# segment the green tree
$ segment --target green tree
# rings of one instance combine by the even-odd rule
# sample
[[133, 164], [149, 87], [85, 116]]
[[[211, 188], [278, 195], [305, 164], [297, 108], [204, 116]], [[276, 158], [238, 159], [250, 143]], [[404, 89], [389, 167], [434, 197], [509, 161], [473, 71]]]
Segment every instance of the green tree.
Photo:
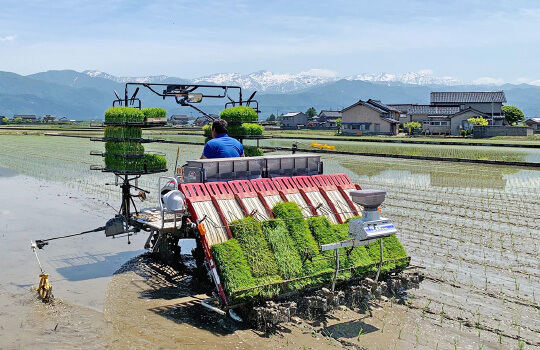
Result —
[[5, 124], [9, 124], [9, 118], [5, 117], [2, 117], [2, 123]]
[[20, 117], [18, 117], [14, 119], [13, 122], [15, 124], [21, 124], [23, 121], [24, 120]]
[[475, 117], [467, 119], [467, 122], [475, 126], [486, 126], [488, 125], [488, 121], [482, 117]]
[[518, 108], [514, 106], [503, 106], [502, 108], [503, 114], [504, 112], [506, 122], [511, 125], [514, 125], [520, 122], [524, 121], [525, 117], [522, 111]]
[[273, 114], [271, 114], [266, 120], [266, 121], [271, 122], [276, 121], [276, 116]]
[[306, 112], [306, 114], [308, 117], [308, 119], [311, 119], [317, 115], [317, 113], [314, 107], [310, 107]]
[[336, 119], [336, 123], [338, 134], [340, 134], [342, 129], [342, 120], [343, 119], [340, 118]]
[[410, 135], [412, 134], [414, 129], [421, 129], [421, 127], [422, 127], [420, 123], [415, 121], [412, 121], [404, 124], [404, 128], [408, 130], [408, 132]]

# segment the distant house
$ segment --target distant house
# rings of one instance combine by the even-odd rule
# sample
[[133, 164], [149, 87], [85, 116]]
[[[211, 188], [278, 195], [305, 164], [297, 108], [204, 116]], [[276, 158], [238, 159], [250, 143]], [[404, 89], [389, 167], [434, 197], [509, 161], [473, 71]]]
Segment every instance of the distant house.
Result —
[[336, 123], [337, 119], [342, 118], [342, 112], [340, 111], [326, 110], [321, 110], [318, 116], [317, 115], [318, 120], [318, 124], [320, 128], [329, 129], [334, 129], [338, 128]]
[[37, 118], [36, 115], [14, 115], [13, 120], [18, 119], [16, 118], [21, 118], [23, 123], [33, 123], [37, 122]]
[[43, 123], [51, 123], [56, 121], [56, 116], [50, 115], [44, 115], [42, 119]]
[[169, 120], [170, 123], [174, 125], [187, 125], [189, 120], [187, 115], [172, 115]]
[[[457, 106], [437, 106], [413, 104], [393, 104], [388, 105], [400, 110], [399, 120], [401, 128], [407, 123], [412, 121], [419, 122], [422, 126], [422, 132], [429, 134], [450, 134], [450, 117], [456, 113], [460, 112], [460, 108]], [[457, 134], [459, 135], [459, 130]]]
[[390, 104], [388, 105], [395, 108], [400, 111], [399, 120], [401, 128], [406, 123], [413, 121], [419, 122], [422, 124], [424, 121], [429, 120], [429, 117], [437, 117], [441, 118], [447, 117], [456, 113], [460, 111], [460, 108], [456, 106], [442, 107], [429, 105], [411, 104]]
[[397, 135], [398, 131], [400, 110], [384, 104], [381, 101], [369, 99], [368, 101], [360, 101], [342, 110], [342, 133], [345, 135]]
[[392, 104], [393, 107], [400, 110], [400, 125], [413, 121], [419, 122], [422, 126], [422, 133], [426, 134], [449, 135], [460, 135], [461, 130], [468, 130], [473, 127], [467, 121], [468, 118], [481, 117], [487, 119], [491, 116], [473, 108], [468, 108], [461, 110], [459, 106], [444, 106], [422, 105], [410, 104], [412, 105], [398, 105]]
[[196, 118], [194, 122], [193, 123], [194, 126], [201, 127], [209, 123], [210, 120], [206, 117], [205, 116], [201, 116], [201, 117]]
[[489, 125], [503, 125], [504, 118], [504, 114], [502, 111], [502, 105], [507, 102], [504, 91], [488, 91], [486, 92], [431, 92], [430, 97], [430, 105], [439, 107], [448, 106], [457, 106], [462, 111], [468, 109], [473, 109], [487, 115], [486, 119], [488, 119]]
[[285, 114], [282, 116], [281, 125], [281, 129], [296, 129], [300, 126], [306, 126], [308, 122], [308, 118], [307, 115], [301, 112], [293, 112]]
[[532, 130], [540, 130], [540, 118], [530, 118], [532, 119], [527, 119], [525, 122], [526, 125], [532, 128], [534, 129]]

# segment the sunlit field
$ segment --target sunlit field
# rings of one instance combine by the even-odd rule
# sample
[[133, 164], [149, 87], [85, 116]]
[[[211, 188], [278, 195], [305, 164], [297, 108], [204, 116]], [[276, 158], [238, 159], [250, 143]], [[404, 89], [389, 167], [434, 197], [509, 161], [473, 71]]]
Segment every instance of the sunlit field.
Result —
[[[345, 155], [323, 155], [325, 173], [346, 172], [355, 183], [367, 188], [387, 190], [387, 199], [383, 206], [383, 215], [392, 219], [399, 231], [398, 235], [412, 259], [410, 264], [418, 266], [427, 275], [419, 289], [411, 291], [406, 307], [408, 312], [416, 312], [423, 322], [428, 321], [445, 329], [467, 329], [475, 336], [465, 339], [450, 334], [441, 341], [442, 348], [451, 348], [462, 343], [473, 344], [475, 348], [482, 348], [485, 341], [506, 348], [525, 348], [540, 346], [540, 264], [538, 258], [540, 250], [538, 240], [540, 232], [540, 171], [533, 168], [396, 159]], [[113, 204], [120, 193], [118, 188], [104, 184], [114, 182], [114, 175], [88, 169], [92, 164], [103, 164], [103, 158], [89, 155], [92, 150], [103, 150], [104, 144], [83, 138], [1, 135], [0, 166], [47, 181], [55, 181], [76, 189], [110, 199]], [[538, 162], [539, 151], [484, 147], [480, 149], [443, 147], [388, 145], [387, 152], [410, 151], [445, 156], [468, 155], [500, 160], [525, 159]], [[179, 165], [200, 156], [202, 145], [145, 144], [146, 150], [163, 153], [167, 157], [169, 173], [143, 176], [138, 185], [151, 191], [150, 200], [156, 196], [157, 176], [172, 174], [178, 145], [180, 149]], [[418, 344], [435, 348], [428, 331], [417, 324], [401, 324], [403, 332], [414, 333]], [[358, 144], [351, 145], [341, 142], [335, 146], [368, 152], [370, 145]], [[201, 136], [170, 136], [177, 141], [203, 142]], [[284, 146], [291, 141], [264, 140], [267, 146]], [[373, 149], [382, 149], [377, 143]]]

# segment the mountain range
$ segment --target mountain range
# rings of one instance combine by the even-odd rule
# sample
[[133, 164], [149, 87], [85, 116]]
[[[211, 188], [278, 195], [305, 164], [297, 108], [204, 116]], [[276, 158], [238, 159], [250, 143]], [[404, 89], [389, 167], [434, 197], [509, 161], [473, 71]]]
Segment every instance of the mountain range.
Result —
[[[380, 100], [384, 103], [411, 103], [428, 104], [431, 91], [483, 91], [504, 90], [508, 101], [507, 105], [519, 106], [528, 118], [540, 116], [540, 86], [524, 84], [485, 85], [463, 82], [450, 78], [441, 78], [418, 73], [394, 74], [359, 74], [347, 77], [337, 77], [330, 74], [311, 74], [307, 72], [295, 74], [279, 74], [261, 70], [250, 74], [220, 73], [192, 79], [165, 76], [165, 75], [142, 77], [119, 77], [99, 71], [90, 71], [78, 72], [71, 70], [57, 70], [38, 73], [24, 76], [8, 72], [0, 72], [0, 115], [11, 117], [15, 114], [35, 114], [39, 116], [49, 114], [76, 120], [91, 119], [102, 120], [104, 110], [110, 107], [116, 90], [123, 97], [125, 82], [180, 84], [232, 85], [243, 87], [244, 98], [255, 91], [261, 113], [260, 117], [265, 118], [272, 113], [277, 115], [294, 111], [305, 111], [309, 108], [339, 110], [356, 102], [360, 99], [366, 100], [370, 98]], [[186, 114], [194, 118], [200, 114], [192, 108], [178, 106], [173, 100], [163, 100], [146, 89], [142, 89], [137, 96], [144, 102], [143, 107], [158, 106], [166, 108], [169, 114]], [[220, 113], [228, 99], [206, 99], [199, 105], [206, 113]]]

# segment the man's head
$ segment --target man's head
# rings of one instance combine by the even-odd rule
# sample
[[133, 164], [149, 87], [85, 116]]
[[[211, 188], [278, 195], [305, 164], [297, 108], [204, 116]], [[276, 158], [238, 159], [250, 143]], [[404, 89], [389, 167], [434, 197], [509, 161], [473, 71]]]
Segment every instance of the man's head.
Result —
[[226, 121], [222, 119], [217, 119], [213, 122], [212, 127], [212, 137], [214, 138], [218, 135], [220, 134], [227, 133], [227, 131], [228, 125]]

